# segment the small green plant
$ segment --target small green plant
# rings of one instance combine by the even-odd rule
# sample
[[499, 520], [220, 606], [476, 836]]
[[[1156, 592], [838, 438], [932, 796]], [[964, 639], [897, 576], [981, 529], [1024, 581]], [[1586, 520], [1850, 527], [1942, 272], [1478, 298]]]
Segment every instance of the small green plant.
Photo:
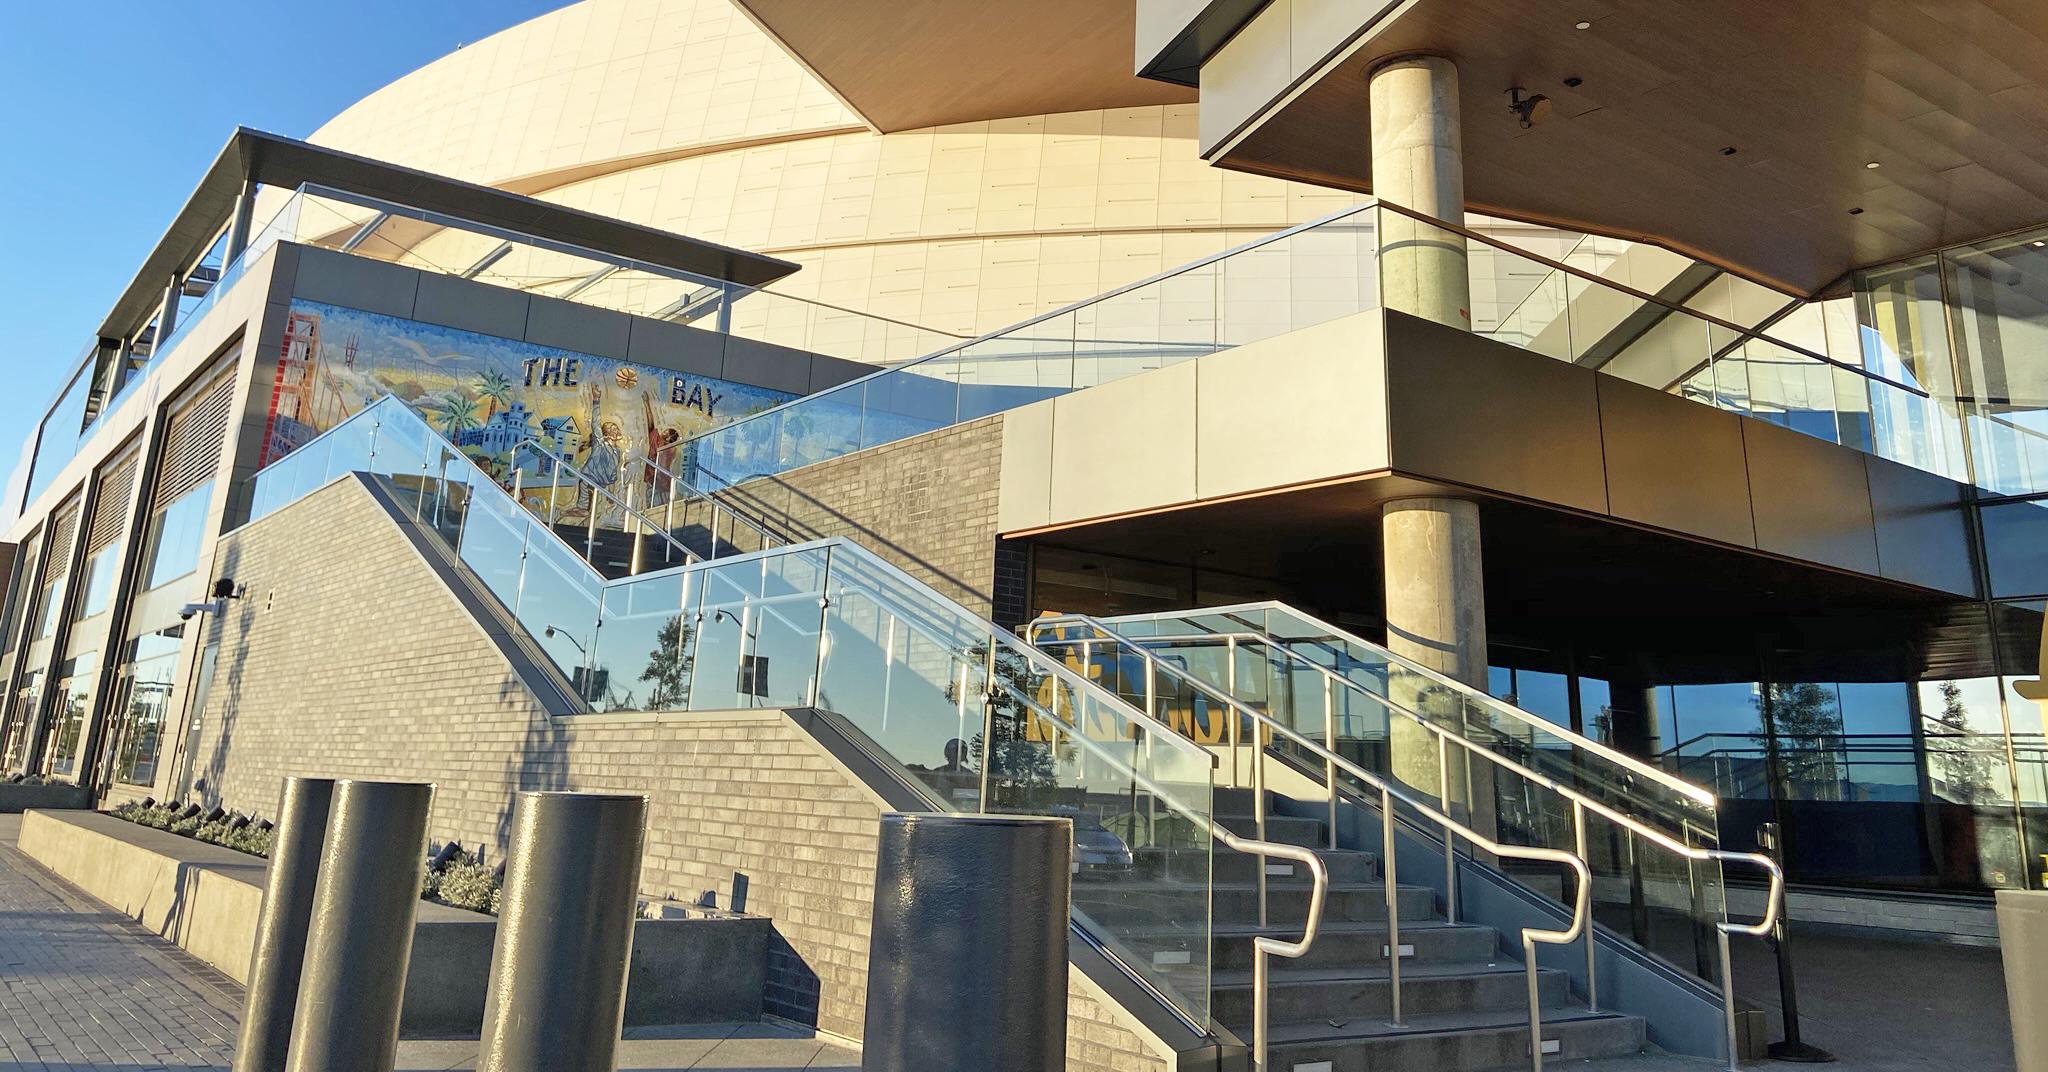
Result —
[[496, 915], [499, 910], [502, 898], [501, 880], [494, 867], [486, 864], [477, 855], [464, 850], [459, 850], [439, 871], [429, 867], [423, 883], [422, 896], [454, 907]]
[[227, 820], [206, 822], [199, 815], [178, 819], [180, 808], [170, 805], [143, 804], [136, 802], [117, 806], [109, 814], [141, 826], [164, 830], [252, 855], [267, 857], [272, 847], [274, 833], [251, 822], [236, 828]]

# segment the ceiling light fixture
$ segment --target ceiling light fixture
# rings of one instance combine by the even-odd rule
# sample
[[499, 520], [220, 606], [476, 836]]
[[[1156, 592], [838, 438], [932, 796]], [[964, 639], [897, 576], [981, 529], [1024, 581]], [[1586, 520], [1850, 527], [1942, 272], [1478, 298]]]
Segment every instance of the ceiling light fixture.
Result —
[[1864, 209], [1860, 207], [1855, 207], [1848, 210], [1850, 215], [1859, 215], [1863, 213]]
[[1874, 170], [1879, 168], [1882, 164], [1878, 161], [1869, 161], [1864, 166], [1868, 169]]
[[1589, 21], [1580, 21], [1575, 24], [1575, 29], [1582, 31], [1590, 29], [1593, 24]]

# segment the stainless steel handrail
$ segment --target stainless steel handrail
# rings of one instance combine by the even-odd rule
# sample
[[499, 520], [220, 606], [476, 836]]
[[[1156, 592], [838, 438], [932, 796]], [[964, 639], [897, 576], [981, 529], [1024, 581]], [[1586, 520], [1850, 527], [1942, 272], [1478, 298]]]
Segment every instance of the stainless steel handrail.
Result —
[[[1070, 670], [1060, 660], [944, 596], [896, 566], [846, 538], [837, 537], [741, 554], [714, 562], [694, 557], [684, 565], [611, 580], [595, 574], [599, 590], [600, 625], [605, 589], [704, 570], [743, 567], [747, 561], [822, 550], [829, 576], [839, 558], [854, 560], [883, 583], [862, 584], [863, 595], [943, 649], [952, 647], [958, 637], [946, 637], [923, 625], [918, 614], [907, 613], [895, 590], [899, 589], [929, 602], [934, 613], [971, 627], [971, 635], [988, 637], [987, 660], [989, 687], [994, 689], [997, 648], [1015, 653], [1048, 678], [1068, 688], [1073, 699], [1090, 699], [1157, 742], [1197, 761], [1205, 772], [1204, 786], [1217, 764], [1215, 755], [1152, 716]], [[1311, 849], [1238, 836], [1132, 768], [1110, 750], [1088, 736], [1082, 725], [1061, 718], [1059, 696], [1045, 704], [1011, 690], [1029, 709], [1065, 726], [1071, 740], [1153, 795], [1170, 810], [1188, 818], [1213, 839], [1238, 852], [1297, 861], [1310, 869], [1312, 884], [1307, 914], [1300, 939], [1289, 943], [1264, 935], [1255, 939], [1255, 976], [1264, 980], [1269, 956], [1299, 957], [1309, 949], [1319, 931], [1328, 889], [1328, 868]], [[441, 446], [449, 457], [471, 461], [414, 411], [387, 395], [342, 424], [373, 414], [380, 405], [392, 405], [424, 433], [420, 444], [423, 469], [431, 465], [434, 444]], [[1122, 962], [1112, 949], [1104, 952], [1191, 1031], [1208, 1032], [1210, 1024], [1198, 1021], [1133, 966]], [[604, 488], [537, 442], [535, 448], [598, 490]], [[485, 486], [516, 504], [518, 500], [493, 480], [472, 483], [479, 488]], [[1263, 1056], [1266, 1041], [1263, 1020], [1256, 1044]], [[821, 662], [828, 634], [821, 628], [818, 639]], [[770, 596], [761, 602], [791, 603], [797, 600]], [[815, 705], [817, 681], [813, 676], [811, 700]], [[987, 784], [984, 780], [982, 803], [987, 804]]]
[[[1323, 760], [1332, 801], [1341, 789], [1334, 773], [1339, 769], [1379, 791], [1382, 820], [1382, 874], [1388, 911], [1388, 961], [1391, 1021], [1398, 1026], [1402, 1021], [1397, 863], [1396, 801], [1445, 830], [1447, 865], [1456, 866], [1449, 842], [1452, 834], [1495, 856], [1565, 865], [1576, 876], [1571, 925], [1562, 931], [1530, 927], [1522, 930], [1530, 1017], [1532, 1068], [1539, 1072], [1542, 1066], [1541, 1015], [1535, 952], [1536, 944], [1568, 945], [1584, 935], [1590, 951], [1593, 933], [1590, 918], [1591, 872], [1582, 855], [1549, 848], [1507, 845], [1493, 840], [1336, 753], [1333, 724], [1325, 722], [1332, 737], [1327, 748], [1166, 661], [1087, 615], [1066, 615], [1030, 623], [1034, 634], [1044, 627], [1080, 624], [1105, 634], [1098, 638], [1056, 638], [1048, 642], [1034, 639], [1034, 644], [1081, 644], [1103, 641], [1125, 645], [1134, 650], [1151, 671], [1163, 672], [1225, 707], [1238, 719], [1250, 719]], [[1263, 768], [1264, 744], [1258, 743], [1254, 755], [1255, 773]], [[1473, 743], [1444, 734], [1438, 739], [1473, 749]], [[1443, 807], [1449, 808], [1447, 768], [1443, 771]], [[1263, 825], [1264, 811], [1261, 799], [1254, 818]], [[1255, 1009], [1264, 999], [1262, 993], [1254, 993]], [[1263, 797], [1262, 778], [1253, 790]], [[1154, 693], [1148, 673], [1147, 698]], [[1447, 888], [1447, 900], [1455, 895]]]
[[[636, 461], [669, 480], [671, 488], [682, 487], [690, 493], [683, 503], [702, 500], [710, 504], [713, 514], [708, 530], [711, 536], [711, 558], [717, 558], [717, 522], [722, 511], [750, 529], [761, 539], [763, 549], [800, 542], [785, 534], [773, 531], [756, 518], [717, 499], [715, 493], [705, 491], [641, 451], [633, 450], [622, 456], [621, 473], [623, 481], [626, 462]], [[665, 507], [671, 522], [677, 500], [672, 495]]]
[[[1568, 854], [1581, 880], [1572, 930], [1551, 944], [1569, 944], [1585, 926], [1589, 1007], [1597, 1009], [1594, 938], [1589, 916], [1590, 869], [1585, 862], [1585, 812], [1590, 811], [1678, 855], [1691, 860], [1749, 864], [1765, 871], [1769, 881], [1764, 918], [1752, 927], [1716, 920], [1720, 951], [1721, 980], [1729, 1069], [1737, 1065], [1733, 987], [1727, 938], [1730, 933], [1769, 934], [1782, 907], [1785, 880], [1781, 865], [1767, 855], [1691, 847], [1659, 830], [1458, 735], [1410, 709], [1333, 674], [1332, 679], [1374, 699], [1433, 734], [1438, 742], [1442, 800], [1448, 808], [1448, 768], [1443, 762], [1445, 747], [1454, 744], [1572, 802], [1576, 854]], [[1078, 624], [1105, 634], [1092, 639], [1124, 644], [1136, 650], [1148, 667], [1162, 670], [1271, 729], [1324, 760], [1331, 796], [1340, 791], [1333, 772], [1338, 769], [1382, 789], [1388, 855], [1392, 854], [1392, 812], [1387, 807], [1386, 782], [1335, 752], [1334, 724], [1326, 719], [1329, 747], [1323, 746], [1161, 659], [1136, 639], [1122, 636], [1101, 620], [1085, 615], [1064, 615], [1039, 619], [1030, 625], [1031, 632]], [[1533, 944], [1547, 939], [1524, 930], [1530, 977], [1533, 1068], [1541, 1069]], [[1558, 850], [1520, 849], [1511, 853], [1483, 843], [1481, 847], [1497, 855], [1520, 858], [1527, 852], [1562, 853]], [[1399, 1020], [1398, 958], [1392, 959], [1395, 1020]], [[1438, 822], [1438, 813], [1398, 793], [1405, 804]], [[1054, 644], [1086, 644], [1091, 638], [1054, 638]], [[1445, 848], [1447, 872], [1454, 866], [1447, 837]], [[1477, 843], [1482, 837], [1461, 827], [1460, 834]], [[1447, 886], [1447, 899], [1455, 903], [1455, 885]], [[1448, 830], [1453, 821], [1443, 815], [1438, 823]]]
[[[1186, 611], [1116, 617], [1105, 622], [1183, 620], [1194, 614], [1226, 616], [1254, 611], [1279, 611], [1301, 619], [1304, 625], [1323, 630], [1347, 645], [1356, 646], [1435, 683], [1457, 691], [1484, 708], [1548, 734], [1565, 738], [1571, 743], [1629, 770], [1632, 774], [1654, 781], [1712, 810], [1718, 807], [1718, 799], [1709, 791], [1646, 762], [1603, 743], [1547, 721], [1454, 680], [1438, 670], [1373, 643], [1279, 601], [1267, 600]], [[1248, 628], [1235, 635], [1258, 640], [1277, 651], [1354, 687], [1357, 683], [1293, 650], [1267, 633]], [[1125, 637], [1133, 642], [1195, 640], [1204, 637], [1229, 637], [1224, 633], [1191, 633], [1187, 634], [1162, 634], [1151, 637]]]
[[[636, 509], [625, 499], [614, 493], [604, 484], [593, 479], [537, 439], [528, 436], [517, 443], [512, 450], [514, 485], [510, 492], [515, 503], [523, 504], [523, 470], [517, 465], [520, 452], [531, 450], [592, 489], [593, 495], [601, 494], [620, 508], [623, 514], [661, 537], [668, 544], [683, 555], [685, 565], [703, 560], [651, 518]], [[599, 513], [594, 504], [587, 517], [585, 561], [593, 554]], [[551, 477], [549, 482], [547, 523], [551, 529], [559, 517], [555, 491], [561, 485]], [[642, 531], [637, 526], [632, 533], [636, 540], [631, 575], [639, 575], [639, 541]]]

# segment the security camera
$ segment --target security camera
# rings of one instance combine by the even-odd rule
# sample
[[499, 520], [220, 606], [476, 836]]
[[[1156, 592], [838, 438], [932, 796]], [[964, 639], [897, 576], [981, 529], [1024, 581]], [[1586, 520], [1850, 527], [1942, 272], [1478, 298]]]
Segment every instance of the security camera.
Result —
[[209, 601], [184, 604], [178, 613], [181, 620], [188, 621], [200, 613], [220, 613], [224, 608], [224, 601], [219, 599]]

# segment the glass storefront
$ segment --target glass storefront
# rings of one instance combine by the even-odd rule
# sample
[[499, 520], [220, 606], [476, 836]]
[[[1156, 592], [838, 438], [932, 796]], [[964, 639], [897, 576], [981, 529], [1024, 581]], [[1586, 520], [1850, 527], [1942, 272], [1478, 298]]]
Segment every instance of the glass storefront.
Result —
[[42, 670], [30, 670], [23, 673], [21, 683], [14, 695], [12, 704], [5, 710], [4, 743], [5, 752], [0, 757], [0, 772], [21, 772], [26, 769], [27, 753], [30, 746], [28, 739], [33, 729], [35, 717], [42, 693]]
[[118, 783], [146, 787], [155, 785], [163, 750], [164, 739], [173, 709], [174, 684], [182, 627], [137, 638], [131, 645], [130, 660], [118, 670], [118, 695], [111, 709], [117, 722], [113, 732], [111, 776]]
[[52, 777], [74, 781], [79, 777], [81, 754], [92, 704], [98, 666], [97, 653], [86, 653], [61, 663], [59, 678], [52, 692], [49, 719], [49, 757], [44, 769]]

